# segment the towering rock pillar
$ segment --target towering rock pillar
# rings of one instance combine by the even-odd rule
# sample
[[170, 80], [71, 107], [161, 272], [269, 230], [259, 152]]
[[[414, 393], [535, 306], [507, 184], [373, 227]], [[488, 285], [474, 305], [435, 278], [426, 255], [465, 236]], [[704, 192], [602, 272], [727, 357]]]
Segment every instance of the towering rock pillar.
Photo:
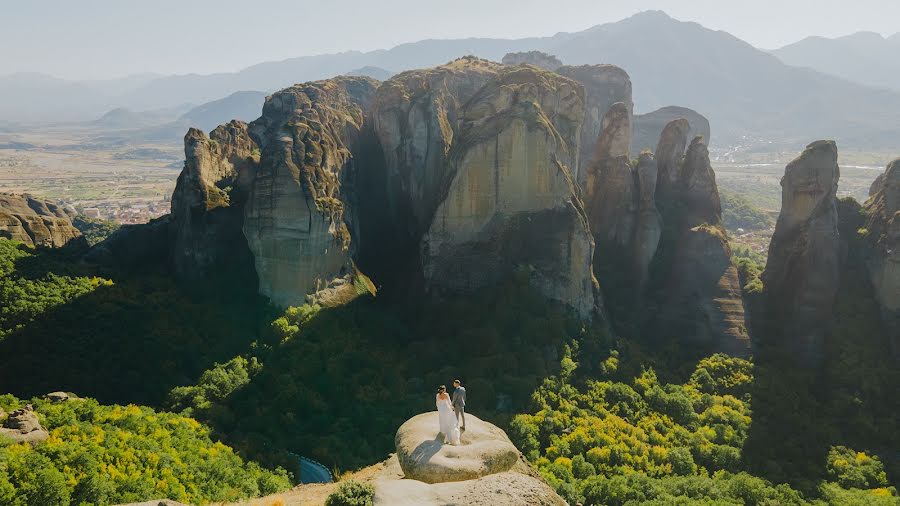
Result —
[[866, 204], [867, 219], [865, 227], [867, 231], [866, 239], [871, 248], [867, 261], [867, 268], [888, 331], [894, 355], [900, 361], [900, 158], [890, 163], [885, 171], [872, 186], [872, 197]]
[[177, 181], [171, 204], [171, 222], [173, 241], [172, 256], [176, 274], [183, 279], [192, 279], [202, 276], [210, 267], [237, 257], [249, 261], [247, 245], [242, 232], [243, 210], [256, 171], [259, 154], [256, 144], [249, 136], [247, 124], [236, 120], [213, 130], [208, 138], [201, 130], [191, 128], [185, 136], [185, 165]]
[[[563, 66], [556, 69], [557, 73], [581, 83], [585, 90], [585, 102], [584, 123], [581, 129], [577, 159], [573, 171], [578, 182], [584, 183], [586, 172], [593, 160], [592, 153], [603, 128], [603, 119], [613, 105], [620, 102], [624, 104], [628, 112], [628, 128], [631, 128], [633, 112], [632, 85], [629, 75], [622, 68], [612, 65], [584, 65], [582, 66]], [[627, 145], [623, 154], [629, 156], [631, 140], [631, 132], [629, 131]]]
[[355, 274], [351, 259], [351, 233], [346, 221], [352, 215], [347, 204], [350, 199], [344, 192], [344, 179], [354, 163], [360, 163], [352, 157], [363, 131], [365, 117], [378, 83], [366, 77], [340, 77], [330, 80], [293, 86], [268, 97], [261, 117], [250, 125], [250, 134], [261, 150], [260, 164], [245, 210], [243, 230], [254, 257], [260, 291], [278, 305], [296, 305], [304, 302], [307, 295], [341, 286], [348, 286], [348, 276]]
[[584, 201], [589, 220], [597, 245], [602, 249], [608, 246], [620, 248], [628, 248], [632, 241], [638, 203], [635, 177], [628, 154], [631, 136], [630, 112], [626, 103], [618, 102], [607, 111], [602, 120], [602, 130], [595, 144], [591, 160], [584, 175]]
[[532, 66], [505, 67], [474, 58], [462, 58], [439, 68], [402, 73], [381, 86], [375, 106], [376, 129], [385, 153], [387, 171], [393, 182], [392, 207], [411, 209], [409, 221], [401, 221], [418, 247], [425, 290], [464, 293], [490, 285], [518, 270], [527, 270], [531, 284], [549, 298], [571, 306], [581, 317], [590, 318], [600, 302], [592, 272], [593, 241], [571, 169], [577, 159], [579, 135], [584, 113], [584, 91], [578, 83]]
[[839, 177], [837, 145], [832, 141], [817, 141], [807, 146], [802, 154], [787, 165], [782, 182], [782, 207], [770, 246], [766, 268], [762, 275], [765, 301], [772, 332], [791, 350], [796, 353], [800, 362], [809, 365], [817, 364], [823, 356], [823, 340], [829, 324], [839, 282], [839, 265], [840, 243], [836, 202], [836, 193]]
[[[671, 221], [673, 241], [665, 246], [672, 252], [672, 256], [660, 328], [678, 332], [684, 340], [700, 343], [734, 355], [745, 355], [749, 353], [749, 337], [745, 325], [745, 314], [738, 273], [731, 259], [731, 251], [722, 222], [722, 213], [714, 172], [711, 167], [708, 149], [699, 135], [691, 142], [668, 198], [673, 200], [664, 206], [673, 212], [663, 218]], [[669, 152], [668, 157], [674, 157], [677, 153]]]
[[658, 167], [657, 188], [656, 192], [660, 197], [665, 198], [674, 190], [687, 145], [690, 126], [686, 119], [680, 118], [668, 123], [663, 130], [656, 148], [655, 155]]

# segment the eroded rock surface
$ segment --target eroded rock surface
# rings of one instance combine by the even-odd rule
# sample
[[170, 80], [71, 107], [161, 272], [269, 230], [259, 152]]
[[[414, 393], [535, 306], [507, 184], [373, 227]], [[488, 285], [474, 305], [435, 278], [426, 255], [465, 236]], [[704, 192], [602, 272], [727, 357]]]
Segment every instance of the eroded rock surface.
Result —
[[900, 158], [890, 163], [884, 173], [880, 175], [873, 187], [872, 197], [866, 204], [867, 219], [865, 227], [867, 231], [866, 239], [871, 249], [867, 263], [870, 278], [886, 325], [889, 331], [894, 355], [900, 359]]
[[631, 135], [630, 113], [626, 104], [619, 101], [607, 111], [602, 120], [603, 128], [596, 142], [591, 161], [587, 168], [584, 179], [584, 201], [590, 224], [596, 243], [600, 247], [611, 244], [621, 248], [628, 248], [632, 241], [638, 205], [636, 181], [628, 154]]
[[244, 204], [251, 188], [257, 167], [259, 152], [256, 143], [250, 138], [247, 123], [235, 120], [214, 130], [209, 136], [192, 127], [185, 136], [185, 165], [177, 181], [171, 205], [173, 240], [173, 261], [176, 272], [180, 277], [189, 279], [201, 276], [211, 267], [238, 256], [247, 257], [249, 253], [242, 231]]
[[532, 285], [550, 298], [568, 305], [587, 318], [596, 309], [595, 284], [591, 270], [593, 243], [571, 171], [576, 158], [584, 108], [584, 91], [576, 82], [530, 66], [506, 67], [474, 58], [464, 58], [439, 68], [402, 73], [380, 87], [375, 109], [376, 128], [385, 153], [388, 174], [394, 182], [391, 206], [411, 217], [400, 224], [420, 246], [422, 271], [427, 291], [468, 292], [493, 283], [519, 269], [529, 269]]
[[49, 437], [49, 433], [40, 425], [38, 418], [30, 404], [21, 409], [18, 409], [10, 413], [0, 429], [0, 435], [7, 437], [18, 443], [29, 443], [34, 444], [45, 440]]
[[397, 454], [389, 460], [380, 476], [375, 481], [375, 505], [408, 506], [456, 505], [463, 506], [487, 505], [509, 506], [516, 505], [560, 506], [566, 504], [540, 477], [527, 463], [502, 430], [467, 413], [467, 430], [462, 433], [461, 446], [441, 445], [437, 411], [415, 416], [402, 425], [396, 435]]
[[707, 118], [701, 114], [689, 108], [674, 106], [667, 106], [645, 114], [635, 115], [633, 120], [634, 124], [634, 132], [632, 146], [633, 152], [638, 153], [644, 149], [655, 150], [658, 142], [665, 127], [672, 121], [683, 118], [689, 122], [689, 130], [687, 134], [687, 140], [699, 136], [703, 137], [706, 144], [709, 145], [711, 141], [711, 133], [710, 124]]
[[820, 361], [823, 354], [823, 340], [829, 324], [839, 281], [839, 265], [840, 241], [835, 197], [839, 178], [837, 145], [832, 141], [818, 141], [809, 145], [800, 156], [787, 165], [782, 182], [782, 207], [770, 246], [766, 268], [762, 275], [766, 303], [770, 324], [785, 346], [795, 352], [799, 362], [812, 365]]
[[346, 276], [352, 271], [350, 230], [345, 220], [352, 214], [342, 187], [343, 179], [357, 161], [353, 154], [363, 132], [367, 112], [378, 84], [367, 77], [338, 77], [330, 80], [297, 85], [278, 92], [267, 98], [261, 117], [249, 125], [250, 136], [262, 152], [254, 182], [245, 207], [243, 231], [254, 259], [260, 292], [280, 306], [302, 304], [308, 295], [327, 287], [332, 280]]
[[656, 147], [655, 156], [658, 168], [657, 185], [657, 192], [662, 198], [666, 198], [673, 191], [677, 181], [679, 172], [685, 155], [685, 151], [688, 145], [688, 137], [690, 130], [690, 125], [686, 119], [681, 118], [671, 121], [663, 130]]
[[37, 246], [58, 248], [71, 244], [86, 246], [86, 242], [79, 231], [72, 223], [73, 214], [55, 204], [38, 199], [28, 195], [14, 195], [0, 193], [0, 237], [19, 241], [29, 246]]
[[[690, 342], [694, 342], [735, 355], [744, 356], [749, 353], [750, 341], [745, 322], [745, 311], [737, 269], [732, 262], [730, 248], [722, 221], [722, 210], [714, 172], [711, 166], [708, 149], [702, 137], [698, 136], [693, 139], [682, 161], [675, 179], [661, 203], [670, 231], [665, 248], [671, 252], [671, 264], [665, 267], [669, 273], [662, 303], [662, 311], [657, 324], [660, 332], [666, 332]], [[676, 151], [667, 153], [670, 160], [677, 157], [678, 138], [674, 144]]]
[[564, 64], [554, 55], [538, 51], [529, 51], [527, 52], [516, 52], [506, 54], [502, 59], [503, 65], [513, 65], [528, 64], [533, 65], [545, 70], [551, 71], [555, 71]]
[[[614, 65], [583, 65], [581, 66], [565, 66], [558, 68], [556, 72], [580, 83], [585, 88], [585, 98], [584, 123], [581, 130], [577, 162], [573, 171], [577, 181], [583, 182], [585, 173], [592, 160], [592, 153], [603, 128], [603, 119], [613, 104], [620, 102], [627, 106], [630, 126], [633, 113], [632, 85], [629, 75], [621, 68]], [[629, 135], [629, 149], [631, 139]]]

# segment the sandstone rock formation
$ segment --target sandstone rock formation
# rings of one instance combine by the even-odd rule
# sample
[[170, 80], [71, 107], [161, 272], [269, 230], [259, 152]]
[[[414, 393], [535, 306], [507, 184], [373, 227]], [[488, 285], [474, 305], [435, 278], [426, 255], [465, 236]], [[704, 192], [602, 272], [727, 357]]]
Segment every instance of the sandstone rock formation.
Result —
[[29, 195], [13, 195], [0, 193], [0, 237], [19, 241], [29, 246], [37, 246], [57, 248], [72, 244], [86, 247], [86, 242], [79, 231], [72, 225], [74, 214], [52, 203], [37, 199]]
[[633, 113], [632, 84], [629, 75], [622, 68], [612, 65], [584, 65], [582, 66], [565, 66], [558, 68], [555, 72], [581, 83], [585, 90], [585, 100], [584, 123], [581, 129], [577, 162], [573, 171], [577, 181], [583, 182], [587, 166], [592, 162], [592, 152], [603, 127], [603, 118], [614, 103], [623, 102], [628, 110], [630, 124]]
[[867, 260], [867, 266], [876, 297], [880, 305], [883, 318], [888, 329], [895, 356], [900, 358], [900, 158], [890, 163], [885, 171], [873, 185], [872, 197], [866, 204], [867, 218], [865, 228], [867, 232], [866, 239], [872, 249]]
[[176, 272], [183, 280], [201, 276], [210, 267], [237, 256], [247, 257], [248, 251], [242, 230], [244, 204], [251, 189], [257, 167], [259, 152], [255, 142], [250, 138], [247, 123], [235, 120], [212, 131], [209, 138], [200, 130], [191, 128], [185, 136], [185, 165], [179, 177], [172, 197], [173, 261]]
[[368, 108], [374, 95], [377, 82], [366, 77], [339, 77], [330, 80], [293, 86], [268, 97], [261, 117], [249, 125], [250, 136], [261, 150], [261, 160], [245, 207], [243, 231], [254, 258], [260, 291], [278, 305], [294, 305], [304, 303], [306, 296], [326, 287], [333, 279], [352, 276], [351, 236], [347, 221], [353, 214], [347, 207], [348, 198], [342, 191], [343, 179], [357, 161], [352, 154], [362, 134]]
[[527, 504], [542, 506], [561, 505], [566, 504], [540, 477], [527, 463], [502, 430], [467, 413], [467, 429], [462, 435], [462, 444], [458, 446], [444, 445], [439, 440], [437, 411], [415, 416], [402, 425], [396, 434], [397, 454], [390, 460], [399, 462], [400, 471], [390, 461], [381, 476], [375, 481], [375, 505], [405, 506], [421, 506], [454, 504], [459, 506], [489, 504], [498, 506]]
[[34, 444], [45, 440], [49, 437], [49, 433], [41, 426], [37, 417], [30, 404], [23, 408], [14, 411], [10, 413], [0, 429], [0, 436], [4, 436], [18, 443], [29, 443]]
[[765, 303], [772, 332], [782, 340], [785, 347], [795, 352], [799, 362], [809, 365], [817, 364], [822, 359], [824, 335], [828, 328], [839, 282], [840, 241], [835, 197], [839, 178], [836, 144], [832, 141], [818, 141], [809, 145], [800, 156], [787, 165], [782, 182], [782, 206], [769, 250], [766, 268], [762, 275]]
[[393, 219], [413, 243], [417, 244], [428, 228], [434, 213], [446, 192], [446, 188], [454, 174], [449, 173], [449, 153], [458, 133], [463, 107], [489, 80], [494, 78], [502, 67], [495, 63], [474, 58], [463, 58], [436, 68], [404, 72], [383, 83], [378, 90], [373, 113], [373, 122], [384, 153], [389, 187], [389, 203]]
[[634, 131], [632, 145], [633, 152], [639, 152], [646, 149], [652, 150], [656, 148], [664, 128], [672, 121], [683, 118], [689, 122], [688, 140], [698, 136], [703, 137], [708, 146], [711, 141], [711, 132], [709, 120], [699, 113], [689, 108], [674, 106], [667, 106], [645, 114], [635, 115], [633, 120], [634, 124]]
[[666, 199], [673, 192], [688, 143], [688, 135], [690, 131], [690, 125], [686, 119], [676, 119], [667, 124], [663, 130], [658, 141], [655, 153], [658, 168], [657, 185], [657, 194]]
[[639, 157], [635, 170], [638, 194], [637, 211], [632, 249], [633, 262], [633, 281], [636, 294], [642, 294], [649, 276], [649, 268], [657, 250], [662, 232], [662, 218], [656, 206], [656, 191], [658, 170], [656, 160], [650, 152], [642, 152]]
[[506, 54], [502, 59], [503, 65], [513, 65], [528, 64], [533, 65], [545, 70], [551, 71], [555, 71], [564, 64], [554, 55], [538, 51], [529, 51], [527, 52], [516, 52]]
[[548, 297], [567, 304], [583, 317], [590, 317], [595, 308], [595, 282], [590, 268], [594, 245], [570, 169], [576, 158], [584, 108], [584, 91], [576, 82], [530, 66], [505, 67], [474, 58], [465, 58], [435, 69], [402, 73], [380, 87], [375, 107], [376, 129], [384, 150], [388, 174], [394, 185], [391, 206], [399, 211], [406, 209], [411, 219], [400, 223], [420, 245], [422, 270], [426, 289], [433, 291], [467, 292], [491, 284], [521, 268], [530, 270], [532, 284]]
[[595, 144], [591, 162], [587, 167], [584, 177], [584, 201], [589, 221], [598, 249], [609, 244], [626, 249], [631, 245], [638, 204], [636, 181], [628, 154], [631, 135], [630, 111], [625, 103], [617, 102], [605, 114], [602, 121], [603, 128]]
[[[734, 355], [748, 355], [750, 343], [745, 321], [745, 311], [737, 269], [732, 262], [730, 248], [722, 221], [722, 211], [714, 172], [711, 166], [708, 149], [702, 137], [697, 136], [691, 143], [678, 171], [677, 177], [665, 202], [660, 206], [667, 211], [664, 219], [670, 220], [670, 232], [665, 246], [671, 255], [671, 264], [666, 267], [669, 273], [658, 324], [660, 330], [688, 341], [697, 342]], [[669, 156], [673, 158], [677, 155], [670, 151]]]

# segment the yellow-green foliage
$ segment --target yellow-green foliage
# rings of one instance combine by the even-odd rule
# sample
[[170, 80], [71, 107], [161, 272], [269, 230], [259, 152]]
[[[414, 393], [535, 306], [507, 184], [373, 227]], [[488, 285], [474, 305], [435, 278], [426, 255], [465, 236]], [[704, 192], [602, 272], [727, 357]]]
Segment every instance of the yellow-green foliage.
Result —
[[[754, 378], [750, 361], [717, 354], [700, 360], [685, 384], [661, 384], [653, 369], [645, 369], [630, 381], [619, 382], [608, 379], [586, 379], [580, 387], [573, 386], [575, 363], [568, 353], [563, 359], [563, 374], [546, 379], [532, 397], [534, 412], [515, 416], [510, 425], [510, 436], [552, 486], [569, 501], [599, 504], [686, 503], [696, 501], [711, 504], [807, 504], [801, 494], [786, 485], [776, 485], [745, 472], [741, 451], [752, 423], [750, 393]], [[820, 494], [830, 505], [850, 501], [889, 504], [898, 499], [878, 459], [837, 446], [829, 455], [829, 479], [836, 483], [823, 484]], [[618, 354], [603, 361], [598, 371], [613, 378], [618, 368]], [[866, 490], [849, 491], [840, 487]]]
[[66, 303], [78, 297], [91, 292], [101, 286], [110, 286], [113, 282], [95, 276], [83, 277], [62, 276], [49, 272], [36, 277], [17, 275], [18, 264], [26, 262], [32, 257], [30, 250], [20, 243], [0, 238], [0, 340], [14, 331], [23, 327], [43, 312]]
[[[104, 406], [91, 399], [79, 399], [61, 403], [53, 403], [37, 398], [31, 400], [42, 423], [51, 433], [48, 440], [35, 446], [0, 441], [0, 504], [15, 506], [59, 506], [86, 504], [115, 504], [163, 497], [194, 504], [233, 500], [280, 491], [290, 487], [290, 479], [286, 472], [280, 469], [274, 472], [262, 469], [255, 463], [243, 461], [230, 447], [212, 439], [208, 428], [191, 418], [138, 406]], [[7, 410], [23, 406], [24, 402], [4, 394], [0, 399], [0, 406]]]

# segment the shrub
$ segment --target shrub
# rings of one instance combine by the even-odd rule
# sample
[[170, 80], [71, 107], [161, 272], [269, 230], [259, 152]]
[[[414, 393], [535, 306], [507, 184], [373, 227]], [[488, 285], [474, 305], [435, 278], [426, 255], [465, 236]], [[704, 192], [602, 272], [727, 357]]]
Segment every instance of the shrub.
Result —
[[374, 487], [370, 484], [361, 483], [354, 480], [349, 480], [340, 484], [337, 490], [327, 497], [325, 506], [372, 506], [374, 497]]

